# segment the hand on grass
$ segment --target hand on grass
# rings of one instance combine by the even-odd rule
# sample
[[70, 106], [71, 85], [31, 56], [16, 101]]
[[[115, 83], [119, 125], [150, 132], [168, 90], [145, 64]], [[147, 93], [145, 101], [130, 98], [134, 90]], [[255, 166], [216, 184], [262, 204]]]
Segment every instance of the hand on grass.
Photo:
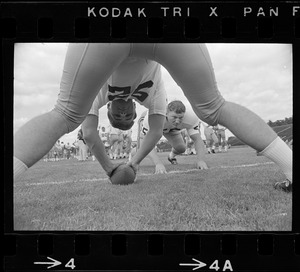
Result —
[[157, 164], [155, 168], [155, 174], [166, 174], [167, 172], [164, 165], [162, 164]]
[[197, 161], [197, 165], [196, 163], [197, 169], [202, 169], [200, 170], [207, 169], [208, 169], [208, 167], [206, 163], [206, 162], [199, 160], [201, 161]]
[[136, 175], [139, 168], [139, 164], [133, 163], [132, 161], [128, 161], [126, 164], [131, 167], [132, 167], [135, 173]]

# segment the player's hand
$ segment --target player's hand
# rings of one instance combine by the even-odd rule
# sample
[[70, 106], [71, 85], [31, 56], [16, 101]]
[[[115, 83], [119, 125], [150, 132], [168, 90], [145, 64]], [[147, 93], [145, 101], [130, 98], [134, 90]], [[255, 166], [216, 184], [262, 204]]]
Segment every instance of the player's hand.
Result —
[[132, 167], [136, 175], [137, 171], [138, 173], [139, 168], [139, 164], [136, 164], [131, 161], [128, 161], [126, 164], [131, 167]]
[[112, 164], [110, 168], [108, 169], [106, 169], [106, 173], [109, 177], [109, 179], [112, 175], [115, 169], [121, 165], [121, 164], [125, 164], [126, 163], [122, 162], [117, 164]]
[[201, 170], [205, 169], [208, 169], [208, 167], [206, 163], [207, 162], [205, 162], [201, 160], [196, 162], [198, 163], [196, 165], [198, 170], [199, 169], [203, 169]]
[[167, 173], [167, 172], [164, 165], [162, 164], [157, 164], [155, 168], [155, 174], [163, 174]]

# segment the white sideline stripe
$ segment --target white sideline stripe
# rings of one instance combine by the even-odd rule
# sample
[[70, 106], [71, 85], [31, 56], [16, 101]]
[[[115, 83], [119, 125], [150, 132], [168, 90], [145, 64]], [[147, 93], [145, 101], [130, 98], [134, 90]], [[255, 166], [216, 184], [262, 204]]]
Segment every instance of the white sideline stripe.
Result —
[[291, 128], [293, 126], [290, 126], [278, 132], [277, 131], [277, 135], [282, 132]]
[[[247, 164], [241, 165], [227, 166], [223, 166], [211, 167], [208, 169], [206, 170], [215, 169], [219, 169], [236, 168], [251, 167], [265, 165], [274, 164], [274, 162], [266, 162], [264, 163]], [[196, 169], [190, 169], [181, 171], [183, 170], [178, 171], [178, 170], [170, 171], [166, 174], [176, 174], [181, 173], [196, 172], [200, 170]], [[154, 174], [140, 174], [140, 176], [145, 176], [152, 175]]]
[[[52, 181], [50, 182], [30, 183], [24, 184], [14, 185], [14, 187], [30, 186], [49, 185], [55, 185], [72, 183], [85, 182], [87, 182], [106, 181], [106, 183], [110, 183], [108, 179], [109, 178], [96, 178], [92, 179], [88, 179], [72, 180]], [[241, 165], [227, 166], [222, 166], [212, 167], [206, 170], [215, 169], [219, 169], [236, 168], [251, 167], [265, 165], [274, 164], [274, 162], [265, 162], [265, 163], [245, 164]], [[166, 174], [173, 174], [184, 173], [200, 171], [197, 169], [188, 169], [190, 170], [178, 171], [170, 171]], [[139, 174], [139, 176], [148, 176], [153, 175], [153, 173], [149, 174]]]
[[29, 186], [49, 185], [55, 185], [71, 183], [86, 182], [104, 181], [107, 181], [107, 183], [110, 183], [108, 179], [109, 178], [101, 178], [95, 179], [95, 178], [93, 179], [89, 179], [71, 180], [53, 181], [49, 182], [31, 183], [24, 184], [14, 185], [14, 187]]
[[[247, 164], [241, 165], [227, 166], [223, 166], [211, 167], [207, 170], [212, 169], [219, 169], [236, 168], [251, 167], [265, 165], [274, 164], [274, 162], [265, 162], [267, 163], [263, 163]], [[190, 170], [180, 171], [171, 171], [167, 173], [171, 173], [169, 174], [177, 173], [183, 173], [199, 171], [198, 169], [188, 169]]]

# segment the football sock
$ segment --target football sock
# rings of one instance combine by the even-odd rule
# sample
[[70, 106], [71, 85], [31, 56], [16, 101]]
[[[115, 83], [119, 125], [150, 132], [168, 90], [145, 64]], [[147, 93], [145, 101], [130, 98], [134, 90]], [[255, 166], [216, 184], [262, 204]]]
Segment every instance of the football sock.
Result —
[[22, 161], [15, 157], [14, 158], [14, 179], [18, 179], [28, 168]]
[[175, 153], [174, 155], [173, 149], [173, 147], [169, 155], [169, 156], [171, 159], [175, 157], [176, 155]]
[[259, 153], [267, 157], [277, 164], [282, 170], [283, 172], [286, 176], [288, 180], [292, 182], [292, 151], [283, 140], [279, 137], [278, 137], [271, 143], [262, 151]]

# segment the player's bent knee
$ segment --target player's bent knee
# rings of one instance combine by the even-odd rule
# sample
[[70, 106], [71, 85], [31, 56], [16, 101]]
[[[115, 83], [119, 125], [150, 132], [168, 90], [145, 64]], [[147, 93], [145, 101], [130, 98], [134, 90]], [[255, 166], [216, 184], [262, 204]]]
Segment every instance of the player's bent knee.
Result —
[[180, 154], [185, 152], [186, 148], [184, 145], [180, 146], [182, 145], [178, 146], [175, 147], [177, 148], [174, 148], [178, 154], [179, 152]]
[[68, 133], [68, 128], [66, 120], [63, 115], [53, 109], [47, 113], [47, 118], [50, 123], [52, 119], [53, 120], [54, 128], [58, 131], [59, 131], [64, 134], [67, 133]]
[[214, 126], [218, 124], [220, 117], [221, 112], [223, 107], [226, 103], [225, 99], [220, 95], [219, 94], [216, 98], [211, 101], [207, 103], [201, 104], [195, 104], [194, 103], [193, 108], [195, 112], [201, 120], [205, 122], [209, 125]]
[[76, 129], [84, 121], [85, 117], [85, 116], [75, 118], [69, 115], [68, 115], [66, 111], [62, 110], [59, 107], [55, 107], [52, 111], [60, 115], [64, 120], [64, 122], [67, 128], [67, 132], [65, 133], [69, 133]]

